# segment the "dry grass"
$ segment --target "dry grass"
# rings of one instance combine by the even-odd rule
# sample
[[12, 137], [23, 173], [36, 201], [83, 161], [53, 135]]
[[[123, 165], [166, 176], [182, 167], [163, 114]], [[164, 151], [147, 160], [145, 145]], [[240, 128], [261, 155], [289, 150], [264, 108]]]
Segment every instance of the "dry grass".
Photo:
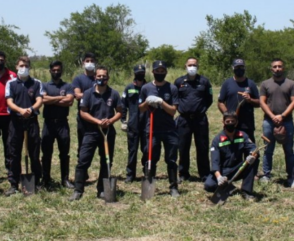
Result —
[[[199, 240], [293, 240], [294, 236], [292, 229], [294, 224], [293, 215], [293, 191], [284, 187], [280, 180], [285, 179], [285, 166], [281, 148], [279, 145], [275, 153], [273, 182], [268, 185], [255, 184], [255, 191], [259, 198], [257, 202], [248, 202], [243, 200], [239, 194], [230, 197], [227, 203], [223, 206], [213, 206], [208, 199], [209, 195], [203, 189], [203, 184], [197, 181], [198, 176], [195, 158], [195, 147], [191, 147], [191, 173], [193, 177], [192, 182], [185, 182], [178, 187], [182, 195], [177, 199], [171, 198], [168, 193], [168, 183], [166, 172], [166, 165], [162, 159], [158, 164], [158, 178], [156, 182], [156, 194], [153, 199], [145, 203], [140, 200], [141, 185], [139, 181], [129, 184], [124, 184], [125, 172], [125, 166], [127, 162], [127, 149], [126, 134], [120, 131], [120, 123], [116, 123], [117, 135], [114, 163], [112, 174], [118, 176], [118, 202], [114, 204], [106, 204], [101, 200], [96, 198], [96, 182], [99, 169], [98, 154], [95, 158], [89, 171], [91, 181], [86, 188], [83, 198], [79, 201], [71, 203], [67, 200], [72, 192], [58, 187], [50, 192], [42, 191], [36, 195], [26, 198], [19, 194], [7, 198], [2, 194], [0, 198], [0, 228], [1, 240], [105, 240], [114, 241], [118, 240], [141, 241], [182, 240], [186, 241]], [[77, 161], [76, 154], [77, 147], [75, 117], [76, 107], [72, 107], [70, 115], [71, 135], [71, 180], [74, 176], [74, 168]], [[220, 115], [216, 107], [216, 101], [208, 112], [210, 124], [210, 140], [222, 128]], [[52, 175], [56, 182], [60, 182], [60, 173], [57, 148], [53, 158]], [[262, 115], [261, 110], [256, 109], [256, 138], [260, 135]], [[0, 173], [1, 181], [0, 187], [2, 191], [9, 187], [3, 166]], [[214, 88], [214, 95], [215, 101], [220, 88]], [[122, 91], [124, 86], [113, 86], [117, 90]], [[138, 177], [142, 172], [138, 161]], [[174, 72], [172, 76], [181, 75]]]

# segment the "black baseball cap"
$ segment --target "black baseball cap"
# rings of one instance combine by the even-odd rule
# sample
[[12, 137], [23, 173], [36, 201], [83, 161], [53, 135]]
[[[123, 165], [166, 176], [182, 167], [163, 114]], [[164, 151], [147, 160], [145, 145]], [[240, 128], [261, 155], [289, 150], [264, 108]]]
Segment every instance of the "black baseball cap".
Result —
[[237, 58], [239, 59], [234, 59], [233, 63], [232, 64], [233, 67], [240, 66], [245, 66], [245, 61], [243, 59]]
[[167, 69], [166, 64], [164, 61], [160, 60], [157, 60], [153, 62], [153, 70], [155, 70], [159, 68], [162, 68]]
[[135, 66], [134, 67], [134, 72], [135, 74], [141, 72], [145, 72], [145, 66], [140, 64]]

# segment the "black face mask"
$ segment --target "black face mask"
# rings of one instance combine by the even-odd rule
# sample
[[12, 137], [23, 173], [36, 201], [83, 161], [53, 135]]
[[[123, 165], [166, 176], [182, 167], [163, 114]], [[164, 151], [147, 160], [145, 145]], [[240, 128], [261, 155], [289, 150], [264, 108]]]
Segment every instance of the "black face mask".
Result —
[[273, 72], [273, 76], [278, 77], [278, 78], [282, 76], [283, 76], [284, 72], [282, 71], [280, 72]]
[[60, 73], [53, 72], [52, 74], [51, 72], [51, 76], [53, 80], [59, 80], [62, 74]]
[[0, 63], [0, 71], [4, 69], [5, 65], [4, 63]]
[[96, 79], [96, 82], [98, 86], [105, 86], [107, 83], [108, 79], [106, 78], [102, 79]]
[[166, 74], [155, 74], [154, 72], [154, 77], [156, 81], [161, 82], [163, 82], [166, 76]]
[[230, 133], [234, 132], [236, 128], [235, 125], [236, 124], [225, 124], [224, 126], [225, 130], [229, 132]]
[[238, 77], [243, 77], [245, 72], [245, 69], [234, 69], [234, 74]]
[[145, 78], [145, 74], [139, 74], [135, 75], [135, 80], [143, 81]]

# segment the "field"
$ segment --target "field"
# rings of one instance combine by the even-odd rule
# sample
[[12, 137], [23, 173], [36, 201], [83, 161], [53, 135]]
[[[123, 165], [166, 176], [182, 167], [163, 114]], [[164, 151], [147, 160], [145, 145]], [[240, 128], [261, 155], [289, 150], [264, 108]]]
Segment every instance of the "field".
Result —
[[[41, 190], [37, 195], [25, 197], [20, 193], [7, 198], [2, 194], [9, 186], [4, 168], [4, 161], [0, 163], [1, 192], [0, 199], [0, 228], [1, 240], [112, 240], [150, 241], [171, 240], [175, 241], [210, 240], [293, 240], [294, 212], [293, 189], [285, 188], [283, 182], [286, 178], [283, 152], [279, 144], [276, 149], [274, 158], [273, 181], [268, 184], [255, 183], [254, 189], [257, 196], [257, 202], [250, 202], [243, 200], [239, 194], [232, 196], [224, 206], [213, 206], [208, 199], [210, 195], [203, 190], [203, 184], [198, 181], [194, 145], [191, 149], [191, 167], [192, 181], [179, 184], [180, 198], [172, 199], [169, 195], [166, 165], [162, 159], [158, 164], [155, 198], [145, 203], [140, 200], [141, 184], [139, 180], [130, 184], [124, 184], [125, 168], [127, 161], [127, 149], [126, 134], [120, 130], [120, 123], [116, 123], [117, 136], [114, 163], [112, 173], [118, 177], [118, 202], [113, 204], [107, 204], [102, 200], [96, 198], [96, 182], [99, 169], [98, 154], [94, 159], [89, 170], [90, 180], [87, 184], [83, 198], [79, 201], [73, 202], [67, 202], [73, 191], [59, 187], [60, 177], [58, 154], [56, 146], [53, 160], [52, 175], [57, 185], [50, 192]], [[77, 162], [76, 152], [77, 148], [76, 127], [76, 103], [71, 109], [69, 120], [71, 128], [71, 159], [70, 180], [74, 179], [74, 169]], [[214, 102], [208, 113], [210, 125], [210, 139], [222, 129], [221, 116], [216, 106], [216, 101], [219, 90], [218, 86], [214, 88]], [[261, 109], [256, 109], [256, 138], [260, 143], [262, 113]], [[181, 74], [171, 71], [168, 77], [170, 81]], [[113, 87], [121, 93], [124, 85], [114, 85]], [[138, 161], [138, 177], [142, 174], [141, 167]], [[41, 127], [44, 118], [39, 117]], [[235, 185], [239, 186], [240, 182]]]

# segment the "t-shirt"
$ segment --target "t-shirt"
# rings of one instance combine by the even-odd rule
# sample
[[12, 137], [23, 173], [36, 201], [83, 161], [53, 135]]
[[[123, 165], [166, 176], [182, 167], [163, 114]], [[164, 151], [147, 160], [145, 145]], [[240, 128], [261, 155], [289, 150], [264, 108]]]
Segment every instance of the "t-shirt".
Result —
[[[291, 97], [294, 96], [294, 81], [287, 78], [286, 78], [282, 81], [276, 81], [275, 82], [273, 78], [269, 78], [271, 79], [266, 80], [261, 83], [260, 90], [260, 95], [262, 96], [266, 96], [266, 103], [272, 112], [273, 114], [278, 115], [283, 113], [287, 108], [291, 102]], [[287, 116], [286, 115], [286, 120], [291, 120], [292, 118], [292, 114]], [[264, 117], [267, 118], [271, 118], [265, 114]]]

